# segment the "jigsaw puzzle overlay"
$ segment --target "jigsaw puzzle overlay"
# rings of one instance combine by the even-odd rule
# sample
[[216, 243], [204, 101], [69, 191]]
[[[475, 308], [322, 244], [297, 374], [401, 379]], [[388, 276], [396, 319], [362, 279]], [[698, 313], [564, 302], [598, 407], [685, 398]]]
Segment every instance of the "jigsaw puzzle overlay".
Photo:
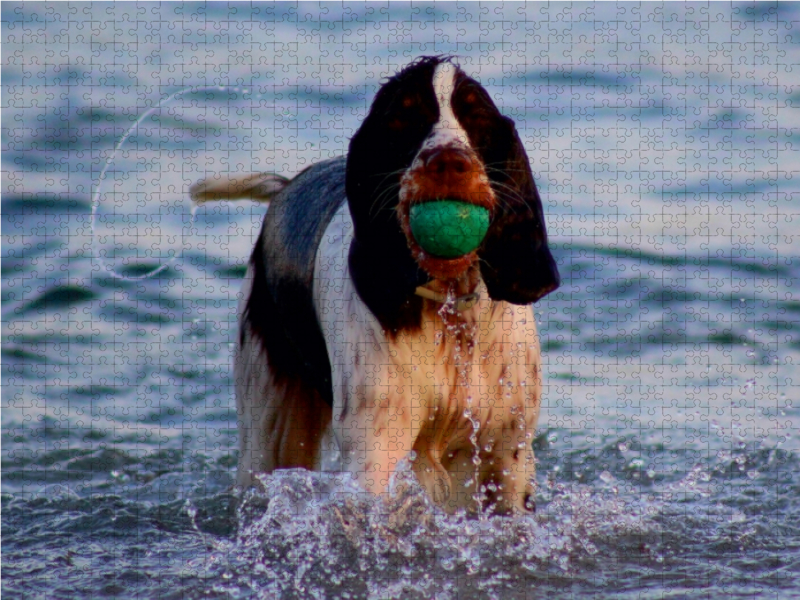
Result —
[[[49, 597], [475, 598], [602, 597], [780, 598], [798, 596], [800, 463], [798, 459], [800, 356], [798, 129], [800, 125], [800, 6], [795, 4], [531, 3], [329, 4], [13, 3], [2, 4], [2, 533], [4, 598]], [[209, 175], [271, 172], [290, 177], [322, 159], [343, 155], [381, 83], [420, 55], [452, 54], [517, 126], [539, 188], [562, 286], [534, 306], [542, 346], [543, 404], [534, 446], [537, 463], [536, 515], [512, 517], [447, 515], [432, 506], [405, 463], [399, 467], [387, 501], [361, 494], [356, 483], [343, 475], [289, 470], [262, 477], [259, 490], [243, 499], [234, 493], [238, 442], [232, 361], [239, 290], [266, 206], [253, 202], [190, 204], [188, 188]]]

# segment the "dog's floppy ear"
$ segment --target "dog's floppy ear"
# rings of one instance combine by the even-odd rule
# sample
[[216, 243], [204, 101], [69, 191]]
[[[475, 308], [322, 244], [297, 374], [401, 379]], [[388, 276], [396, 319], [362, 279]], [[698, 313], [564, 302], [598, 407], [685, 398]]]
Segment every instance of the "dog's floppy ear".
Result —
[[511, 120], [504, 118], [509, 145], [505, 147], [505, 157], [487, 157], [487, 164], [495, 166], [489, 172], [497, 199], [490, 228], [479, 252], [481, 273], [491, 298], [518, 304], [526, 304], [537, 301], [560, 285], [560, 278], [556, 264], [548, 246], [542, 203], [535, 185], [527, 155]]

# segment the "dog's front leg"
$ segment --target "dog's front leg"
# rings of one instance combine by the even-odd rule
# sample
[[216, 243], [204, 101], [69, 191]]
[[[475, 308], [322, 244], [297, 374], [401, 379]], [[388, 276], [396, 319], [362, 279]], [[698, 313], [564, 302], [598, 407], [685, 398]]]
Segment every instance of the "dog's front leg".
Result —
[[354, 387], [345, 386], [339, 417], [332, 425], [340, 443], [343, 468], [354, 476], [367, 490], [376, 494], [384, 494], [388, 489], [390, 479], [400, 461], [408, 456], [412, 449], [420, 428], [412, 419], [410, 406], [405, 406], [401, 387], [389, 390], [389, 386], [366, 386], [362, 384]]

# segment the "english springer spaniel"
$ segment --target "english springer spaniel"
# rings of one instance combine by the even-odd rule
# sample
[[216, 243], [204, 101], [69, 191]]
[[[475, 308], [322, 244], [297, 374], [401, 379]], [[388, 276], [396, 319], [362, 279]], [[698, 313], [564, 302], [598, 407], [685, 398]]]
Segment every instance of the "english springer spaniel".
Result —
[[[317, 163], [290, 180], [270, 175], [203, 181], [191, 190], [196, 200], [251, 196], [271, 201], [248, 267], [239, 309], [240, 333], [234, 362], [241, 451], [237, 483], [249, 487], [255, 474], [293, 467], [351, 472], [368, 491], [384, 494], [397, 463], [406, 457], [432, 500], [448, 511], [485, 509], [502, 514], [533, 509], [534, 458], [531, 444], [540, 409], [541, 382], [540, 347], [531, 304], [559, 286], [559, 273], [548, 247], [543, 211], [525, 151], [512, 121], [500, 113], [485, 89], [448, 58], [423, 56], [382, 85], [364, 121], [350, 142], [348, 155]], [[489, 228], [479, 247], [461, 256], [435, 256], [421, 247], [408, 221], [413, 206], [446, 198], [488, 209]]]

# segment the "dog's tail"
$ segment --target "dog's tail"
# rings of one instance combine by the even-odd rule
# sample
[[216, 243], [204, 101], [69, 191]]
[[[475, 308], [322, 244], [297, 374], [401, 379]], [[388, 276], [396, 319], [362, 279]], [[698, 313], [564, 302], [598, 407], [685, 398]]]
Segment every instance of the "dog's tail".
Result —
[[189, 192], [192, 201], [199, 205], [207, 202], [246, 199], [262, 202], [268, 204], [273, 197], [287, 186], [290, 180], [283, 176], [271, 173], [253, 173], [242, 175], [214, 175], [199, 181], [190, 187]]

